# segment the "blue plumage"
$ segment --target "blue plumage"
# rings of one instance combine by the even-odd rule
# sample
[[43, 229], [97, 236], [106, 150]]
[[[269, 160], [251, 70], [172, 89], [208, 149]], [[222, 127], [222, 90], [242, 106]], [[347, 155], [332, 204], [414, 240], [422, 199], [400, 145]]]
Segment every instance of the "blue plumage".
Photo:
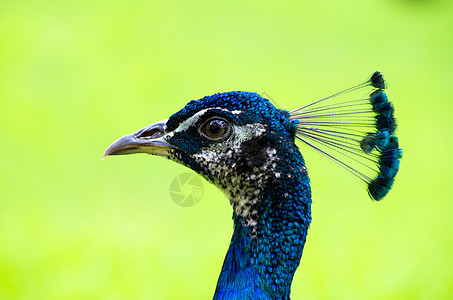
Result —
[[[296, 125], [288, 119], [289, 113], [275, 108], [269, 101], [255, 93], [243, 92], [231, 92], [212, 95], [197, 101], [191, 101], [180, 111], [170, 117], [167, 123], [167, 130], [171, 132], [177, 129], [184, 121], [202, 111], [206, 111], [203, 116], [182, 132], [176, 133], [168, 139], [169, 143], [183, 150], [176, 155], [177, 159], [226, 191], [235, 210], [233, 219], [235, 231], [218, 282], [214, 299], [277, 299], [289, 297], [291, 281], [300, 260], [310, 220], [310, 190], [307, 173], [302, 156], [294, 143]], [[225, 151], [232, 150], [232, 155], [227, 157], [224, 163], [193, 158], [200, 148], [209, 148], [209, 141], [196, 133], [201, 123], [213, 116], [224, 118], [237, 126], [256, 124], [263, 125], [263, 133], [244, 140], [238, 148], [228, 147]], [[226, 177], [228, 182], [237, 178], [234, 189], [218, 177]], [[228, 168], [230, 172], [220, 172], [221, 166]], [[267, 180], [261, 180], [260, 177], [267, 176]], [[243, 192], [251, 188], [252, 192]], [[219, 161], [222, 154], [218, 154]], [[271, 163], [273, 156], [275, 163]]]
[[[245, 92], [218, 93], [189, 103], [167, 120], [155, 123], [130, 135], [121, 138], [111, 145], [104, 155], [147, 153], [163, 156], [189, 167], [220, 188], [228, 198], [233, 209], [234, 232], [224, 261], [213, 299], [289, 299], [292, 280], [301, 258], [311, 218], [311, 191], [305, 162], [295, 142], [297, 138], [349, 170], [367, 183], [370, 196], [377, 201], [383, 198], [391, 187], [399, 167], [400, 151], [395, 133], [395, 123], [392, 106], [384, 92], [385, 82], [377, 71], [366, 83], [314, 102], [291, 112], [278, 109], [268, 100], [255, 93]], [[367, 86], [377, 88], [367, 99], [356, 99], [319, 106], [319, 103]], [[362, 159], [373, 165], [374, 176], [365, 174], [331, 153], [333, 149], [356, 162]], [[371, 106], [364, 110], [354, 108], [356, 104]], [[363, 119], [354, 119], [359, 113]]]

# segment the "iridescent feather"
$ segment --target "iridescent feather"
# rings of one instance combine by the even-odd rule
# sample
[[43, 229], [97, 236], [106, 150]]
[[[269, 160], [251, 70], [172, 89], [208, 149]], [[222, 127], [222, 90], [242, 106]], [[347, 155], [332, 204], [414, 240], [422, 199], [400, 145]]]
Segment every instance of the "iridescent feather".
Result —
[[[391, 188], [399, 168], [399, 159], [403, 156], [398, 144], [398, 139], [395, 134], [396, 124], [394, 116], [394, 109], [385, 92], [386, 84], [380, 72], [376, 72], [365, 82], [300, 107], [290, 112], [290, 120], [297, 121], [297, 131], [296, 138], [303, 142], [341, 166], [368, 184], [368, 193], [373, 200], [381, 200]], [[362, 93], [368, 89], [368, 93]]]

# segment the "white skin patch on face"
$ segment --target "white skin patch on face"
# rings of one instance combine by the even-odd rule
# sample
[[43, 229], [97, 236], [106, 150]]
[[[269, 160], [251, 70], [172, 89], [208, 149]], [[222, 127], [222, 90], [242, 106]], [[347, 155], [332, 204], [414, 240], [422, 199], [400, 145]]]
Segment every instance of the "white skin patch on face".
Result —
[[[229, 149], [230, 156], [235, 149], [240, 150], [243, 143], [254, 138], [261, 136], [266, 130], [264, 125], [259, 123], [253, 124], [248, 124], [240, 126], [236, 125], [232, 125], [233, 132], [229, 138], [222, 142], [214, 143], [211, 147], [204, 149], [198, 153], [194, 154], [194, 158], [202, 158], [209, 162], [217, 162], [220, 154], [218, 150], [225, 150]], [[274, 155], [276, 152], [274, 148], [273, 151], [268, 150], [268, 155]]]
[[222, 142], [218, 143], [212, 145], [209, 149], [223, 149], [239, 147], [240, 148], [243, 142], [250, 140], [257, 137], [261, 136], [266, 130], [264, 125], [259, 123], [253, 124], [248, 124], [240, 126], [238, 125], [232, 125], [233, 132], [230, 137], [226, 140]]

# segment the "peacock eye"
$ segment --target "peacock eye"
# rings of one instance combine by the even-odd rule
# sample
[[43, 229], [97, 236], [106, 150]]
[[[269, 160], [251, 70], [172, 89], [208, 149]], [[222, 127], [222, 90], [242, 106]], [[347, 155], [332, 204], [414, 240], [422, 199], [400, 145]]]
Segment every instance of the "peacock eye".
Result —
[[214, 141], [224, 140], [224, 139], [228, 138], [231, 133], [231, 126], [226, 120], [217, 118], [212, 118], [203, 123], [203, 124], [200, 128], [200, 133], [206, 137], [207, 138]]

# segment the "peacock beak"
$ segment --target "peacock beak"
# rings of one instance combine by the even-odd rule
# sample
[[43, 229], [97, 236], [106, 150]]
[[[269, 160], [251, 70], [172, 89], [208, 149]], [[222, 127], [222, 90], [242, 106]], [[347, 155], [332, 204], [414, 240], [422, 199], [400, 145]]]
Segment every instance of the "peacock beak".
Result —
[[145, 153], [163, 156], [170, 156], [169, 150], [176, 149], [178, 148], [171, 145], [165, 140], [166, 130], [165, 132], [167, 119], [152, 124], [134, 133], [122, 137], [118, 139], [110, 145], [102, 156], [102, 161], [106, 156], [113, 155], [119, 155], [139, 153]]

